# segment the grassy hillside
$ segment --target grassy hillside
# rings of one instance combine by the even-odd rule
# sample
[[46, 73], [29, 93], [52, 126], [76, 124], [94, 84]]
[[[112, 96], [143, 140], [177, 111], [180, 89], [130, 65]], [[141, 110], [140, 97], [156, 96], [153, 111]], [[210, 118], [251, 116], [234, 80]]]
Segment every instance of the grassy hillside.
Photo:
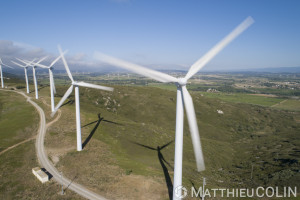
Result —
[[23, 96], [10, 92], [0, 91], [0, 134], [0, 151], [15, 144], [31, 137], [36, 133], [38, 125], [36, 122], [38, 122], [38, 115], [30, 104], [26, 102]]
[[[80, 88], [82, 129], [85, 146], [83, 152], [76, 152], [75, 113], [74, 96], [69, 97], [69, 103], [62, 107], [62, 117], [55, 127], [50, 129], [46, 140], [48, 148], [53, 150], [52, 156], [59, 168], [64, 170], [71, 177], [76, 175], [78, 182], [82, 183], [113, 198], [123, 198], [132, 199], [136, 196], [146, 199], [149, 192], [159, 194], [157, 199], [168, 199], [166, 181], [173, 176], [172, 168], [174, 160], [174, 143], [170, 144], [160, 152], [167, 162], [161, 164], [158, 152], [141, 146], [143, 145], [155, 148], [168, 143], [174, 140], [176, 95], [175, 91], [149, 87], [115, 86], [115, 91], [111, 93], [92, 89]], [[299, 113], [274, 109], [267, 106], [273, 105], [268, 98], [264, 107], [245, 103], [235, 103], [205, 96], [198, 92], [192, 92], [206, 164], [206, 171], [197, 173], [194, 158], [187, 122], [185, 120], [184, 136], [183, 181], [186, 186], [193, 184], [200, 186], [202, 181], [202, 177], [206, 177], [209, 187], [217, 186], [222, 187], [247, 187], [276, 185], [277, 186], [299, 186], [299, 159], [300, 133]], [[57, 102], [66, 91], [67, 87], [59, 86], [57, 90]], [[121, 185], [123, 189], [117, 194], [111, 194], [112, 189]], [[41, 94], [49, 95], [49, 87], [41, 89]], [[143, 188], [140, 183], [144, 181], [150, 181], [148, 188]], [[54, 152], [55, 147], [61, 148], [61, 152]], [[224, 114], [218, 114], [217, 109], [223, 110]], [[253, 180], [250, 179], [253, 164]], [[103, 119], [97, 120], [100, 112]], [[137, 188], [132, 192], [132, 187]], [[160, 189], [154, 187], [160, 185]]]
[[[21, 199], [81, 199], [81, 197], [68, 190], [66, 191], [66, 195], [62, 196], [59, 194], [60, 186], [56, 183], [52, 181], [48, 183], [42, 184], [32, 173], [32, 168], [39, 166], [35, 150], [35, 140], [30, 140], [11, 149], [1, 154], [0, 155], [0, 200]], [[0, 153], [7, 148], [30, 138], [34, 137], [37, 133], [39, 122], [39, 118], [37, 113], [31, 104], [27, 103], [24, 97], [16, 93], [4, 91], [0, 91]]]
[[32, 174], [32, 168], [38, 166], [38, 162], [36, 156], [34, 140], [29, 142], [21, 145], [9, 151], [4, 154], [0, 155], [0, 195], [0, 199], [4, 200], [19, 199], [76, 199], [80, 200], [85, 198], [82, 198], [76, 194], [69, 190], [66, 190], [65, 195], [61, 196], [59, 192], [61, 191], [60, 185], [52, 181], [47, 183], [43, 184]]

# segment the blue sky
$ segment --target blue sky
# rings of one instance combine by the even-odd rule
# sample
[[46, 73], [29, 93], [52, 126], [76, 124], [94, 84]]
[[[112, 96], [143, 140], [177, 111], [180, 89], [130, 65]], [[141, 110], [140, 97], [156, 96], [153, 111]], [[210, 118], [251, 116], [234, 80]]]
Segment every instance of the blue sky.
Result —
[[156, 68], [178, 68], [186, 69], [198, 59], [248, 16], [252, 16], [256, 20], [254, 24], [220, 53], [207, 65], [204, 69], [235, 69], [300, 66], [300, 1], [296, 0], [186, 0], [68, 0], [35, 1], [31, 0], [22, 1], [15, 0], [1, 1], [0, 21], [1, 25], [0, 40], [11, 41], [15, 44], [20, 44], [25, 48], [29, 46], [37, 47], [48, 53], [57, 54], [57, 44], [61, 44], [64, 49], [69, 49], [69, 55], [79, 59], [83, 58], [91, 62], [93, 52], [97, 50], [110, 55]]

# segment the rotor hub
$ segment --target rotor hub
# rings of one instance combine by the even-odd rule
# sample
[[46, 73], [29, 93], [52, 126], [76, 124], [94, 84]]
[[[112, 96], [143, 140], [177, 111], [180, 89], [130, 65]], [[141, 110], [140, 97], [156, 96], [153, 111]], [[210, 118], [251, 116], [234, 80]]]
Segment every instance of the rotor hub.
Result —
[[179, 78], [178, 84], [181, 86], [185, 86], [187, 84], [187, 80], [184, 78]]

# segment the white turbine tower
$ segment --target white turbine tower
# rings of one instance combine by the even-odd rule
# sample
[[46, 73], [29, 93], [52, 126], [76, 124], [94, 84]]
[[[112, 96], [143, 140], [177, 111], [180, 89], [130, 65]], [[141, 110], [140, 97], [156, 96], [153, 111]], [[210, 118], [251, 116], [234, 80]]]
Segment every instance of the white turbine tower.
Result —
[[51, 115], [53, 117], [54, 115], [60, 107], [70, 95], [72, 93], [73, 89], [74, 86], [75, 88], [75, 95], [76, 115], [76, 119], [77, 139], [77, 151], [81, 151], [82, 149], [81, 134], [81, 130], [80, 111], [80, 105], [79, 90], [79, 86], [91, 88], [104, 90], [109, 91], [113, 91], [113, 88], [97, 85], [83, 82], [79, 82], [75, 81], [74, 80], [68, 66], [63, 54], [63, 53], [60, 47], [58, 47], [62, 59], [66, 70], [69, 77], [72, 82], [70, 87], [66, 92], [60, 101], [55, 108]]
[[3, 63], [1, 57], [0, 60], [0, 67], [1, 81], [1, 87], [4, 88], [4, 79], [3, 81], [4, 77], [3, 79], [2, 65], [10, 68], [13, 69], [13, 68]]
[[[51, 111], [53, 112], [55, 108], [54, 93], [55, 95], [56, 91], [53, 75], [53, 68], [54, 70], [53, 66], [61, 57], [61, 55], [59, 56], [48, 66], [38, 63], [34, 63], [34, 65], [39, 67], [44, 68], [49, 70], [50, 87], [51, 103]], [[26, 60], [27, 64], [31, 63], [30, 62]], [[62, 54], [64, 54], [68, 51], [66, 51]]]
[[[32, 66], [33, 72], [33, 78], [35, 89], [35, 96], [37, 100], [38, 98], [38, 89], [36, 75], [36, 68], [37, 66], [35, 65], [41, 62], [47, 58], [49, 56], [46, 56], [44, 57], [38, 61], [38, 62], [34, 64], [30, 64], [31, 68]], [[24, 63], [25, 64], [29, 63], [27, 62], [29, 61], [25, 61], [21, 59], [16, 58], [19, 60], [19, 61]]]
[[113, 65], [121, 67], [161, 82], [174, 82], [177, 87], [176, 121], [175, 142], [174, 176], [173, 189], [173, 199], [181, 199], [182, 193], [180, 186], [182, 185], [182, 163], [183, 141], [183, 132], [184, 110], [184, 105], [186, 110], [188, 122], [189, 124], [194, 151], [197, 168], [198, 171], [202, 171], [205, 170], [204, 160], [200, 140], [197, 122], [193, 103], [192, 98], [186, 88], [187, 81], [209, 62], [214, 56], [218, 53], [228, 44], [251, 25], [255, 21], [250, 17], [249, 17], [238, 26], [228, 35], [216, 45], [208, 52], [201, 58], [191, 66], [188, 72], [184, 78], [176, 78], [164, 73], [156, 71], [134, 64], [115, 58], [108, 56], [98, 52], [95, 52], [94, 57], [97, 59]]
[[28, 77], [27, 72], [28, 66], [29, 66], [37, 59], [33, 59], [31, 62], [25, 65], [22, 65], [13, 61], [10, 61], [16, 65], [21, 67], [24, 68], [25, 77], [26, 85], [27, 93], [31, 92], [29, 90]]

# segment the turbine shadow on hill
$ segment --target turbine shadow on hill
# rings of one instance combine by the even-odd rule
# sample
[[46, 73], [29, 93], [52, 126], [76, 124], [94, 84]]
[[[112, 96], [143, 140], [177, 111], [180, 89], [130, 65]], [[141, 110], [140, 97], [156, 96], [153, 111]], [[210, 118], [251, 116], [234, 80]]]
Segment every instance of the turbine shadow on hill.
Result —
[[[192, 187], [196, 190], [194, 191], [199, 191], [197, 190], [201, 187], [196, 187], [193, 181], [191, 180], [189, 180], [192, 185]], [[199, 193], [198, 199], [202, 199], [202, 197]]]
[[131, 141], [133, 143], [142, 147], [152, 150], [157, 151], [158, 158], [161, 166], [163, 170], [167, 187], [169, 196], [169, 199], [172, 200], [173, 190], [173, 186], [170, 175], [169, 174], [168, 170], [165, 164], [166, 163], [173, 171], [173, 167], [170, 164], [170, 163], [166, 161], [161, 152], [164, 148], [170, 145], [173, 141], [171, 141], [168, 143], [162, 146], [158, 146], [155, 148], [148, 146], [135, 142]]
[[60, 106], [61, 107], [62, 107], [69, 104], [71, 105], [76, 101], [74, 100], [70, 100]]
[[92, 124], [96, 123], [96, 124], [89, 135], [85, 140], [82, 145], [82, 148], [84, 148], [90, 140], [99, 126], [102, 121], [105, 122], [111, 123], [114, 124], [121, 125], [121, 124], [107, 120], [104, 120], [103, 116], [102, 118], [101, 115], [102, 114], [98, 113], [98, 120], [94, 121], [83, 126], [80, 128], [83, 128]]
[[98, 117], [98, 121], [97, 119], [96, 124], [95, 126], [92, 130], [88, 137], [86, 138], [82, 145], [83, 150], [92, 137], [100, 124], [100, 122], [104, 119], [102, 118], [101, 117], [99, 112]]
[[44, 84], [46, 85], [42, 84], [44, 85], [38, 85], [38, 91], [40, 91], [41, 89], [51, 86], [48, 84]]
[[[103, 117], [102, 120], [104, 122], [115, 124], [117, 125], [121, 125], [122, 127], [122, 124], [108, 120], [105, 120]], [[89, 123], [82, 126], [81, 128], [83, 128], [98, 122], [98, 120], [96, 120], [94, 121]], [[99, 116], [98, 117], [99, 119]]]

